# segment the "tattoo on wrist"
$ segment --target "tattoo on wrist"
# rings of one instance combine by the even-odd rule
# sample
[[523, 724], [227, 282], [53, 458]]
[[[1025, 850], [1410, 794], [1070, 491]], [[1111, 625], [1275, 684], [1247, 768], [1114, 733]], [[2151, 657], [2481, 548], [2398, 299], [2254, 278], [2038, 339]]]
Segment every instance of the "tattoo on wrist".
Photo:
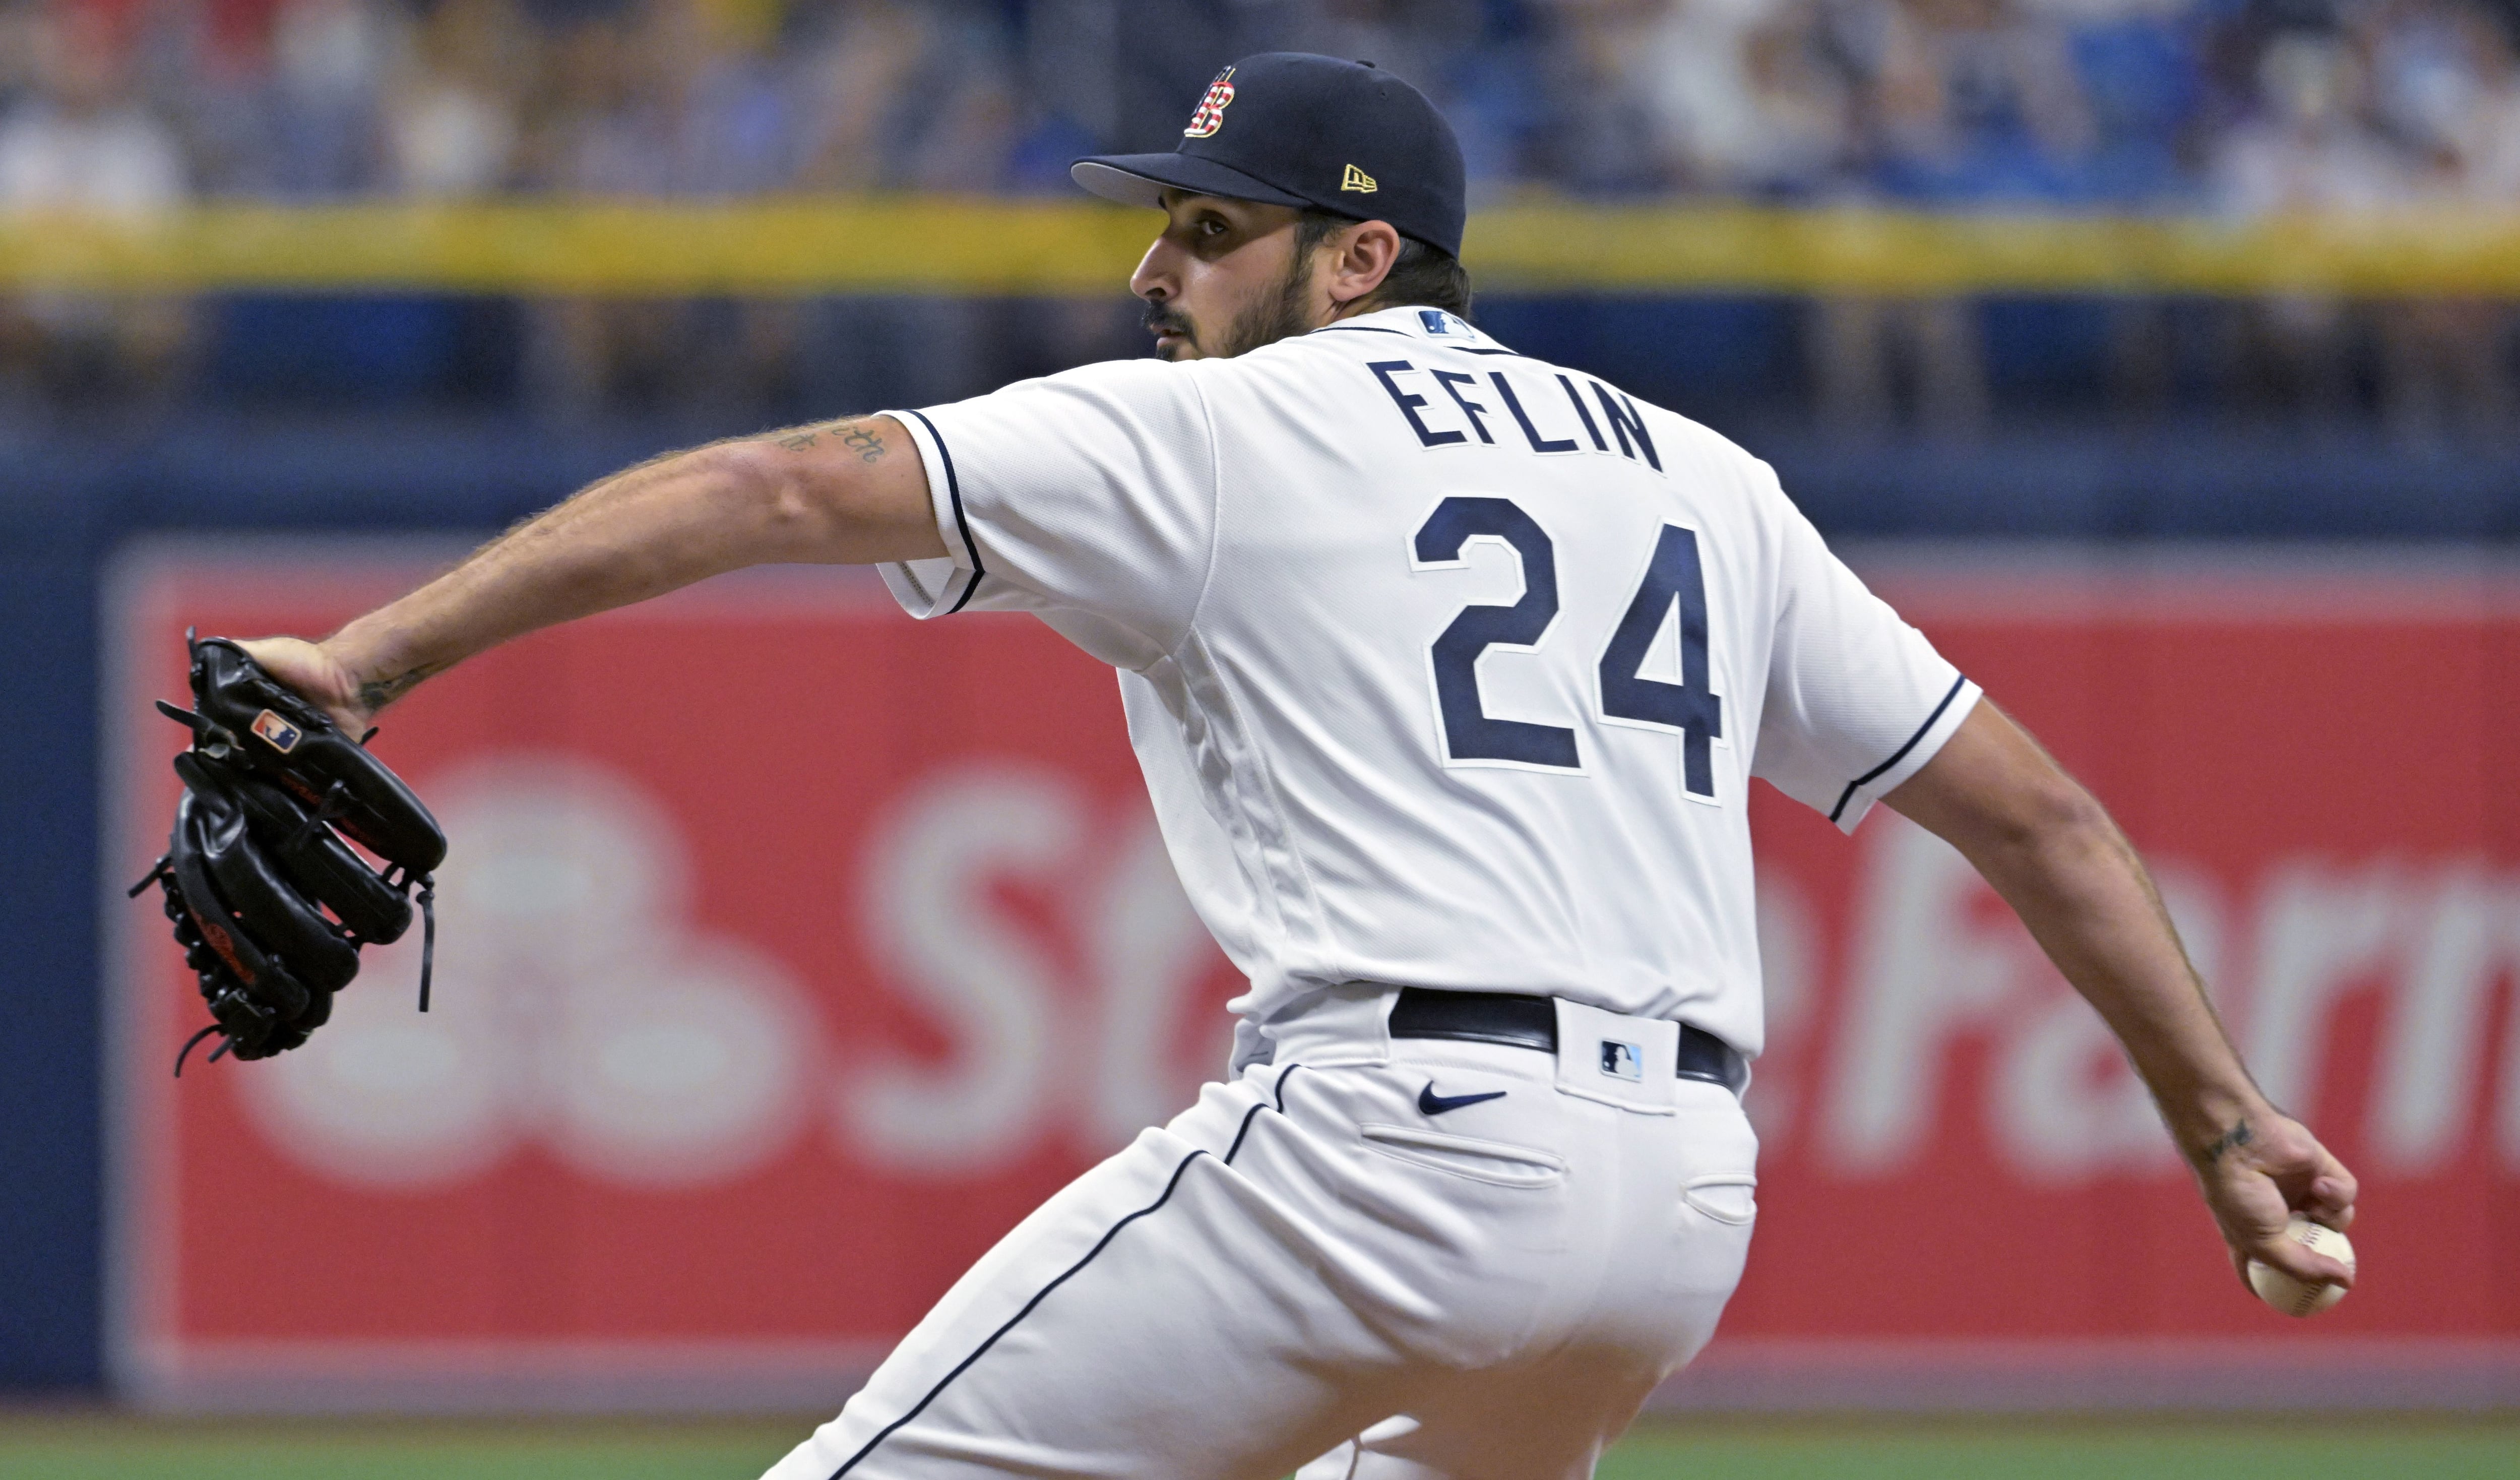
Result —
[[2204, 1150], [2204, 1160], [2209, 1163], [2219, 1162], [2228, 1152], [2251, 1144], [2255, 1138], [2249, 1123], [2243, 1118], [2207, 1145]]
[[872, 464], [884, 458], [889, 451], [884, 440], [869, 422], [836, 422], [822, 426], [804, 428], [775, 437], [777, 447], [792, 452], [804, 452], [817, 447], [824, 432], [832, 433], [865, 464]]
[[443, 670], [444, 664], [423, 664], [396, 674], [362, 683], [357, 691], [361, 706], [373, 713], [394, 701], [427, 679]]

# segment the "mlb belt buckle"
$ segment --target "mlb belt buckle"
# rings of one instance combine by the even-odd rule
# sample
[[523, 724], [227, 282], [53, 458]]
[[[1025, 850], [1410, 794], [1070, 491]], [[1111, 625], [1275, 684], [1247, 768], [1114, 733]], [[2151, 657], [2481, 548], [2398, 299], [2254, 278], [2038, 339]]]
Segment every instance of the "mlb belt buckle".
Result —
[[1620, 1014], [1561, 999], [1552, 999], [1557, 1021], [1556, 1086], [1560, 1092], [1646, 1113], [1675, 1114], [1680, 1025], [1672, 1021]]
[[[1390, 1039], [1437, 1039], [1493, 1043], [1557, 1054], [1561, 1043], [1554, 1000], [1543, 996], [1402, 987], [1388, 1011], [1387, 1024]], [[1675, 1066], [1678, 1077], [1717, 1084], [1739, 1096], [1749, 1080], [1747, 1060], [1721, 1038], [1687, 1023], [1679, 1024]], [[1600, 1071], [1640, 1083], [1647, 1056], [1644, 1044], [1636, 1033], [1601, 1038]], [[1610, 1044], [1623, 1044], [1630, 1053], [1613, 1053]]]

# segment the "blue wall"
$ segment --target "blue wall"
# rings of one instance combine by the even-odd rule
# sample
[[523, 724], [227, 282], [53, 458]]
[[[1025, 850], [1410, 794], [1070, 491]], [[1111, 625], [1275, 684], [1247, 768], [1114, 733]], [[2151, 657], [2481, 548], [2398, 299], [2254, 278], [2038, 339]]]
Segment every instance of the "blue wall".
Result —
[[[357, 431], [263, 444], [206, 429], [136, 446], [121, 440], [0, 455], [0, 649], [11, 655], [13, 710], [0, 735], [0, 1389], [86, 1388], [100, 1381], [103, 1232], [99, 891], [99, 628], [102, 573], [117, 545], [146, 531], [495, 528], [644, 450], [584, 439], [563, 450], [518, 437], [432, 447], [426, 436], [388, 443]], [[149, 724], [137, 713], [112, 722]]]
[[14, 486], [0, 504], [0, 635], [17, 675], [13, 719], [0, 730], [0, 1383], [23, 1387], [85, 1383], [96, 1375], [100, 1238], [97, 942], [92, 922], [96, 885], [95, 602], [93, 571], [97, 519], [80, 500]]

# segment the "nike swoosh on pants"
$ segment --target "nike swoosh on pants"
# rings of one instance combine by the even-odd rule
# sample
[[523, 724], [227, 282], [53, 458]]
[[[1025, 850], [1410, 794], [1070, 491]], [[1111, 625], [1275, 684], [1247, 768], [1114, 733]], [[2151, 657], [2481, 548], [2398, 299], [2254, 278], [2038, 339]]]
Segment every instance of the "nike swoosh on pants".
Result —
[[1504, 1098], [1508, 1092], [1502, 1091], [1448, 1097], [1438, 1096], [1430, 1080], [1418, 1097], [1418, 1105], [1421, 1112], [1431, 1117], [1467, 1105]]

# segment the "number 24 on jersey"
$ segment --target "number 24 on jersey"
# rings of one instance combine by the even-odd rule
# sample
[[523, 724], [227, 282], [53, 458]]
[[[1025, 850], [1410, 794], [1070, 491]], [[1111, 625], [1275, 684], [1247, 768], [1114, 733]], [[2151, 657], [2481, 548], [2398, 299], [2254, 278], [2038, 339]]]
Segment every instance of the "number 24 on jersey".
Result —
[[[1572, 727], [1491, 717], [1483, 710], [1475, 664], [1489, 647], [1537, 651], [1559, 611], [1554, 547], [1548, 533], [1513, 501], [1498, 496], [1456, 496], [1443, 499], [1413, 537], [1414, 566], [1420, 569], [1460, 567], [1469, 543], [1488, 538], [1511, 547], [1521, 563], [1525, 592], [1514, 605], [1467, 605], [1433, 642], [1430, 653], [1444, 750], [1453, 762], [1503, 762], [1541, 769], [1581, 770], [1577, 734]], [[1663, 524], [1640, 587], [1610, 634], [1598, 659], [1598, 690], [1602, 718], [1673, 731], [1683, 740], [1685, 788], [1695, 799], [1715, 801], [1711, 742], [1723, 737], [1723, 700], [1710, 689], [1707, 607], [1697, 532], [1677, 524]], [[1676, 605], [1682, 681], [1676, 684], [1642, 675], [1646, 654]]]

